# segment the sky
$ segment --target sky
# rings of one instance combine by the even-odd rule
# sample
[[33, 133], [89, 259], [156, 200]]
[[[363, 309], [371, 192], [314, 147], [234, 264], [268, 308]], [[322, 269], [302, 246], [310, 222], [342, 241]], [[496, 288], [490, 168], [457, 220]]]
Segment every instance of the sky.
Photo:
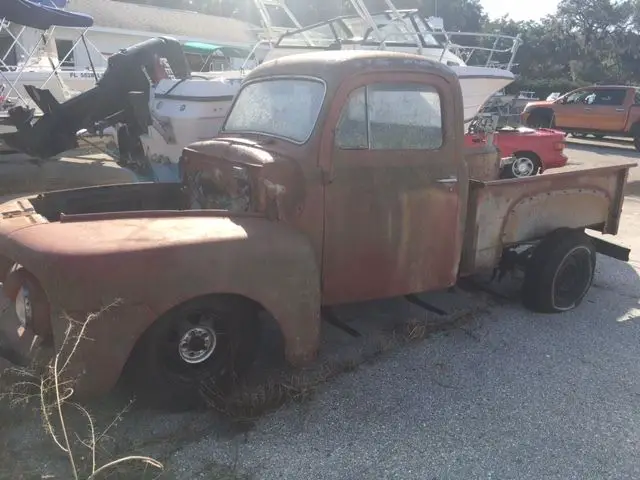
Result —
[[536, 0], [530, 3], [524, 0], [481, 0], [481, 3], [486, 13], [492, 18], [497, 18], [507, 14], [513, 19], [518, 21], [523, 20], [537, 20], [549, 14], [555, 13], [559, 0]]

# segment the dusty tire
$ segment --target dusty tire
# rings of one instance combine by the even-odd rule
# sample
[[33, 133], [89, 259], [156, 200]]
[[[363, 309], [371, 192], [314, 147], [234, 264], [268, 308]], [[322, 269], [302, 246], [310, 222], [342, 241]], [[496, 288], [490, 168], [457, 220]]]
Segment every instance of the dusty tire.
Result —
[[596, 251], [593, 243], [584, 232], [568, 229], [560, 229], [545, 237], [535, 249], [526, 267], [522, 295], [523, 305], [533, 311], [541, 313], [558, 313], [568, 311], [576, 307], [581, 303], [591, 286], [594, 277], [596, 258]]
[[162, 315], [140, 338], [128, 363], [125, 373], [125, 381], [143, 405], [173, 411], [183, 411], [197, 408], [206, 404], [204, 392], [222, 394], [251, 366], [258, 348], [260, 333], [259, 311], [254, 304], [232, 296], [210, 296], [187, 302]]

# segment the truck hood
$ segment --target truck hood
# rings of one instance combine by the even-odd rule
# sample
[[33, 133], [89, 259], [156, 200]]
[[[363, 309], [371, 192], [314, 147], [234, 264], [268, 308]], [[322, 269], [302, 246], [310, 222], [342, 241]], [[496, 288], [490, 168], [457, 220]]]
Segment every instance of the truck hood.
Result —
[[224, 137], [192, 144], [184, 149], [181, 161], [181, 171], [192, 201], [192, 209], [220, 208], [232, 211], [250, 212], [264, 215], [275, 220], [291, 220], [299, 212], [305, 197], [305, 178], [298, 162], [284, 152], [278, 149], [280, 142], [271, 140], [262, 141], [235, 137]]
[[554, 104], [554, 102], [544, 101], [531, 101], [533, 102], [529, 102], [525, 105], [525, 109], [528, 109], [536, 107], [541, 107], [550, 106]]

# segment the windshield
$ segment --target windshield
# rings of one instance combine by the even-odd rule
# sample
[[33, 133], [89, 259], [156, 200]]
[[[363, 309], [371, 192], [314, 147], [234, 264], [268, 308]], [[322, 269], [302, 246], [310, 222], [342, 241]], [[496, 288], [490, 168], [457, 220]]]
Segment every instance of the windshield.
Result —
[[[439, 42], [431, 35], [431, 31], [420, 17], [410, 14], [406, 14], [395, 20], [387, 13], [378, 13], [371, 16], [382, 36], [384, 41], [388, 42], [405, 43], [415, 43], [416, 39], [415, 34], [417, 33], [412, 22], [412, 18], [415, 18], [420, 32], [423, 36], [425, 47], [440, 47]], [[379, 41], [374, 32], [370, 31], [370, 25], [359, 17], [342, 18], [342, 20], [347, 26], [356, 38], [363, 38], [367, 35], [367, 40], [374, 41]]]
[[297, 143], [305, 143], [311, 135], [318, 118], [325, 94], [325, 86], [321, 81], [314, 79], [290, 78], [281, 78], [258, 81], [245, 86], [239, 93], [236, 101], [226, 120], [223, 131], [228, 132], [243, 132], [264, 134], [287, 139]]

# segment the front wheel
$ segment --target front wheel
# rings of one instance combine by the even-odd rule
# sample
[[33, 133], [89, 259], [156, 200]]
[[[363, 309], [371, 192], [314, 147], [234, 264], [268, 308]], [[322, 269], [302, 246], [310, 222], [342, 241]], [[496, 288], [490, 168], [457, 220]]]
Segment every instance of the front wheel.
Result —
[[526, 307], [536, 312], [545, 313], [558, 313], [568, 311], [578, 306], [583, 300], [592, 284], [595, 271], [596, 257], [596, 251], [592, 241], [584, 232], [565, 228], [560, 229], [544, 238], [535, 249], [526, 266], [523, 288], [523, 302]]
[[178, 411], [192, 409], [204, 404], [205, 397], [204, 392], [222, 393], [231, 386], [232, 382], [246, 371], [255, 358], [260, 336], [259, 312], [255, 305], [233, 296], [211, 296], [187, 302], [171, 310], [159, 318], [141, 337], [127, 365], [126, 376], [131, 387], [144, 404], [158, 408]]

